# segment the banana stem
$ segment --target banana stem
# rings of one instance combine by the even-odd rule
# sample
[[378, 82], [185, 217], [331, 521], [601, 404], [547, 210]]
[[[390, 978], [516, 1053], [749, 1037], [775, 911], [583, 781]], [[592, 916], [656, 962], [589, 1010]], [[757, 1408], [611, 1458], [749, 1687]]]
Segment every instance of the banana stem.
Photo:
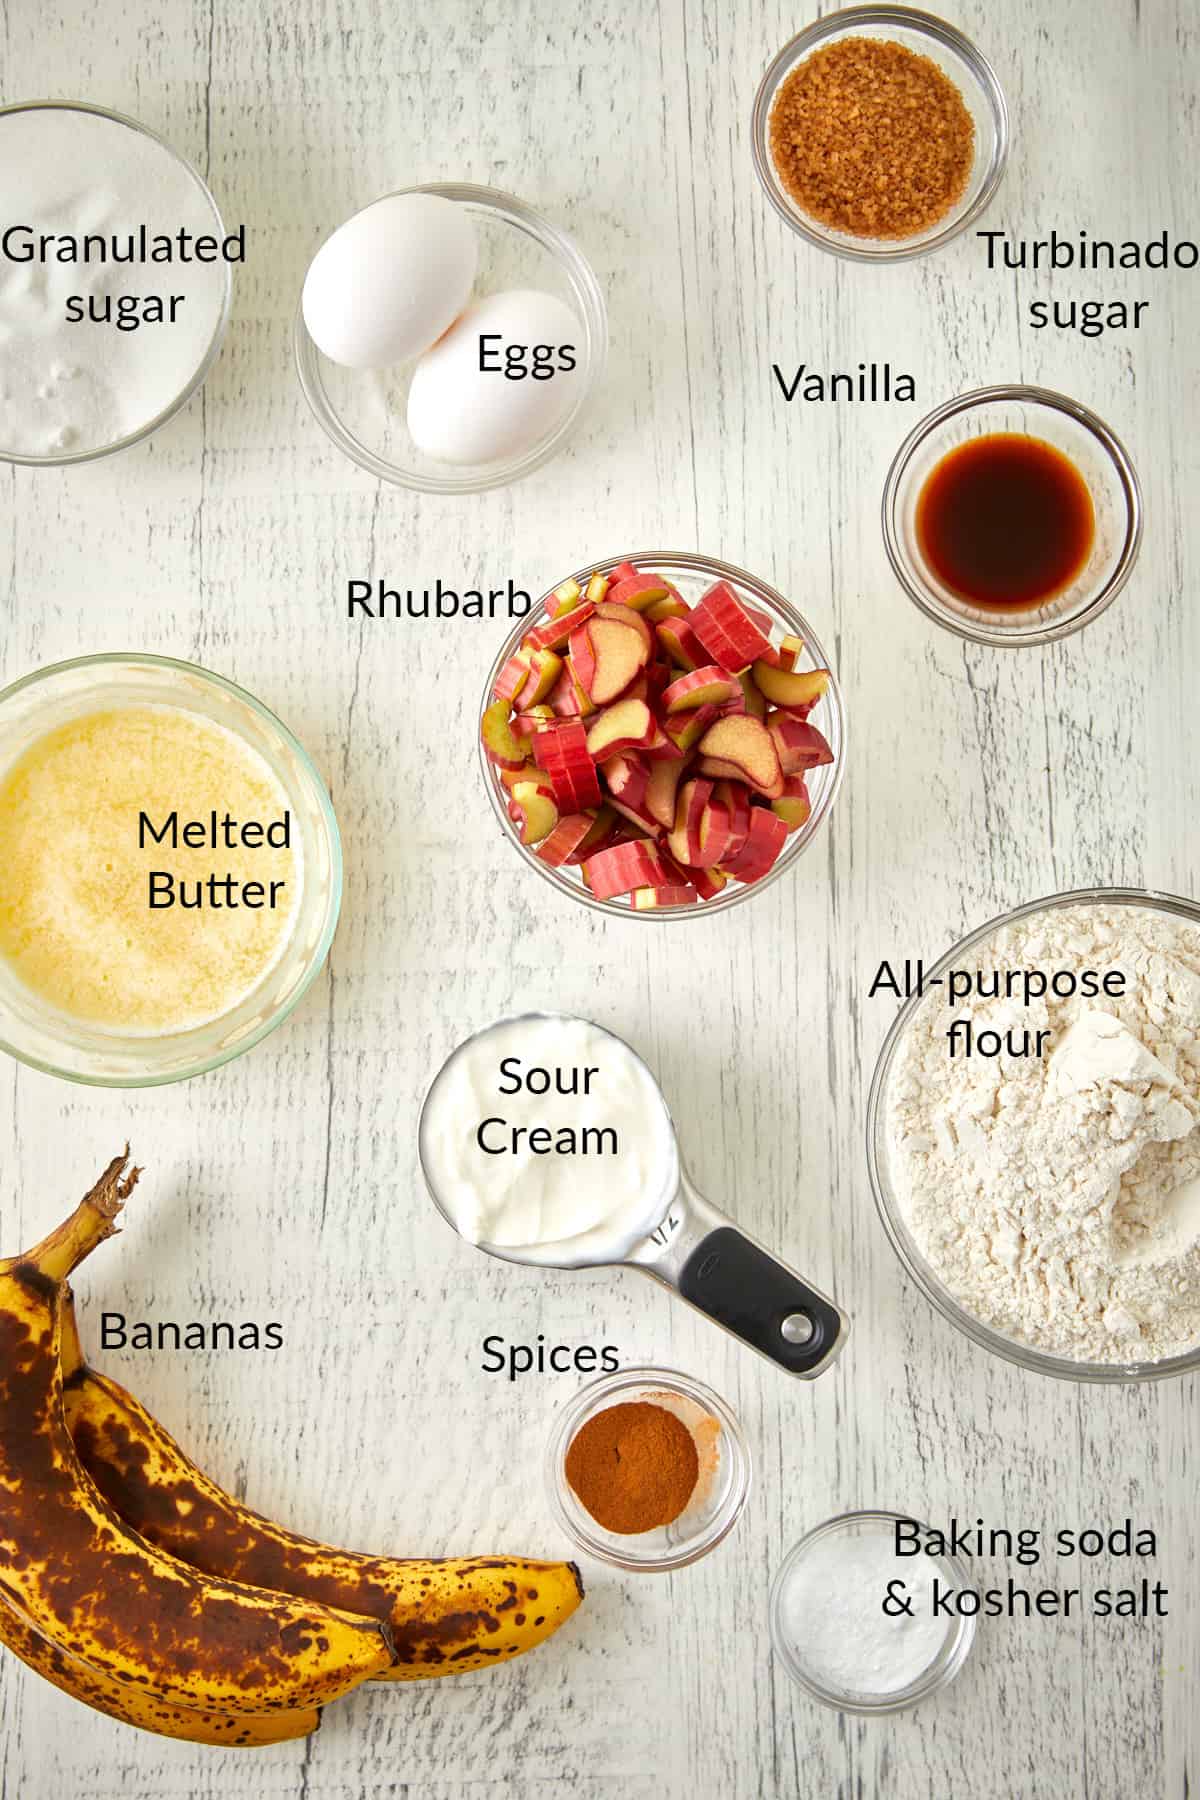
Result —
[[73, 1292], [68, 1285], [62, 1294], [60, 1360], [63, 1382], [68, 1382], [85, 1367], [85, 1359], [79, 1334]]
[[115, 1157], [70, 1217], [32, 1249], [8, 1266], [31, 1266], [46, 1279], [56, 1283], [65, 1281], [74, 1269], [101, 1243], [118, 1231], [114, 1221], [132, 1192], [141, 1171], [136, 1167], [128, 1169], [129, 1149], [127, 1145], [122, 1155]]

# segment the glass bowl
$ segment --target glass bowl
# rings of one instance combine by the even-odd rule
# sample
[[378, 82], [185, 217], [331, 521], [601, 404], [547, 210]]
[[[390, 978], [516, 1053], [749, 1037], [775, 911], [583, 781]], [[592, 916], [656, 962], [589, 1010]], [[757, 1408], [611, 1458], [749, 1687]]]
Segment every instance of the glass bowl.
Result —
[[249, 694], [223, 678], [198, 666], [154, 655], [117, 653], [84, 657], [37, 670], [0, 692], [0, 773], [39, 739], [68, 720], [106, 707], [136, 704], [168, 706], [197, 714], [236, 735], [267, 764], [285, 793], [299, 834], [300, 894], [286, 941], [253, 990], [222, 1016], [183, 1030], [142, 1035], [99, 1027], [61, 1012], [20, 982], [0, 959], [0, 1049], [38, 1070], [81, 1083], [113, 1087], [148, 1087], [186, 1079], [215, 1068], [254, 1046], [291, 1013], [324, 963], [336, 926], [342, 893], [342, 859], [338, 829], [326, 788], [304, 749], [281, 722]]
[[[812, 711], [812, 722], [823, 733], [834, 753], [834, 761], [807, 773], [811, 815], [803, 826], [790, 833], [773, 868], [758, 881], [747, 884], [731, 882], [711, 900], [639, 911], [630, 905], [628, 895], [602, 901], [588, 891], [576, 866], [548, 866], [521, 839], [507, 811], [508, 793], [480, 743], [480, 761], [487, 792], [505, 836], [527, 865], [565, 894], [599, 912], [618, 917], [663, 921], [707, 916], [737, 904], [763, 891], [796, 862], [813, 840], [832, 808], [844, 773], [846, 728], [843, 699], [834, 673], [826, 693]], [[798, 671], [832, 667], [809, 624], [777, 591], [741, 569], [712, 558], [676, 552], [637, 552], [585, 564], [573, 577], [583, 583], [591, 573], [608, 573], [624, 561], [668, 575], [685, 600], [692, 604], [714, 581], [725, 579], [759, 609], [769, 613], [781, 633], [802, 637], [806, 649], [796, 665]], [[551, 588], [507, 637], [493, 664], [483, 689], [480, 716], [491, 701], [493, 687], [503, 665], [518, 649], [522, 638], [545, 616]]]
[[[930, 1000], [929, 993], [907, 999], [890, 1027], [877, 1060], [867, 1106], [867, 1152], [870, 1180], [881, 1223], [904, 1269], [934, 1308], [975, 1344], [1028, 1370], [1068, 1380], [1106, 1384], [1152, 1381], [1200, 1370], [1200, 1345], [1180, 1355], [1155, 1361], [1116, 1363], [1085, 1362], [1044, 1351], [986, 1325], [958, 1303], [925, 1258], [906, 1223], [891, 1176], [887, 1148], [887, 1107], [891, 1072], [906, 1031], [918, 1007]], [[957, 943], [925, 973], [926, 989], [964, 956], [1003, 929], [1037, 912], [1086, 904], [1126, 906], [1158, 911], [1200, 926], [1200, 906], [1187, 899], [1143, 888], [1091, 888], [1064, 892], [1020, 906], [987, 922]]]
[[[788, 1553], [773, 1579], [769, 1603], [769, 1628], [773, 1649], [790, 1678], [824, 1705], [839, 1711], [862, 1716], [893, 1714], [908, 1709], [947, 1687], [959, 1674], [973, 1645], [976, 1627], [975, 1616], [953, 1617], [947, 1621], [945, 1641], [933, 1661], [915, 1681], [901, 1689], [875, 1695], [833, 1687], [803, 1660], [803, 1647], [788, 1630], [785, 1614], [790, 1584], [798, 1568], [820, 1545], [836, 1535], [865, 1535], [913, 1516], [881, 1510], [859, 1510], [828, 1519], [805, 1534]], [[928, 1559], [922, 1552], [921, 1563], [935, 1562], [944, 1578], [957, 1589], [970, 1586], [970, 1577], [961, 1562], [949, 1555]]]
[[[1048, 390], [1014, 384], [980, 389], [950, 400], [917, 425], [900, 447], [888, 473], [882, 501], [882, 523], [890, 565], [909, 596], [929, 618], [967, 640], [1000, 647], [1045, 644], [1076, 632], [1101, 614], [1124, 587], [1136, 560], [1142, 536], [1142, 500], [1137, 477], [1122, 443], [1097, 415], [1077, 402]], [[944, 456], [968, 440], [999, 433], [1025, 435], [1048, 442], [1071, 461], [1089, 488], [1095, 517], [1095, 534], [1087, 564], [1071, 584], [1036, 607], [1006, 610], [976, 606], [950, 590], [929, 566], [923, 554], [916, 525], [918, 503], [927, 479]]]
[[[200, 361], [180, 390], [155, 416], [128, 434], [105, 445], [41, 456], [0, 449], [0, 461], [29, 467], [58, 467], [94, 461], [117, 453], [147, 439], [179, 412], [204, 382], [218, 354], [229, 321], [232, 299], [232, 265], [222, 259], [225, 276], [224, 298], [209, 341]], [[212, 214], [212, 232], [222, 239], [226, 231], [217, 203], [197, 169], [162, 137], [138, 121], [109, 108], [80, 101], [58, 100], [36, 100], [0, 107], [0, 120], [7, 114], [38, 110], [59, 110], [93, 114], [138, 133], [161, 146], [168, 156], [190, 176]]]
[[526, 452], [504, 461], [461, 467], [438, 462], [419, 451], [409, 437], [405, 418], [413, 361], [377, 371], [343, 368], [325, 357], [313, 343], [298, 305], [294, 325], [294, 356], [301, 387], [319, 423], [342, 453], [378, 479], [414, 490], [447, 495], [481, 492], [515, 483], [542, 466], [566, 446], [601, 378], [607, 351], [607, 317], [603, 294], [592, 268], [573, 239], [521, 201], [501, 190], [459, 183], [442, 182], [397, 191], [438, 195], [466, 207], [474, 222], [480, 249], [475, 294], [529, 286], [555, 294], [579, 316], [584, 377], [574, 407], [546, 438]]
[[[680, 1372], [654, 1367], [632, 1367], [603, 1377], [583, 1389], [558, 1415], [552, 1430], [547, 1453], [546, 1473], [550, 1503], [560, 1526], [582, 1551], [608, 1564], [633, 1572], [663, 1572], [681, 1568], [700, 1559], [724, 1540], [739, 1519], [749, 1493], [752, 1475], [750, 1451], [737, 1419], [725, 1402], [707, 1386]], [[599, 1524], [581, 1503], [565, 1477], [565, 1460], [574, 1437], [589, 1419], [612, 1404], [639, 1402], [658, 1404], [675, 1413], [694, 1434], [706, 1417], [716, 1420], [721, 1428], [714, 1442], [697, 1438], [702, 1473], [685, 1513], [669, 1525], [636, 1535], [612, 1533]]]
[[[759, 87], [753, 109], [751, 139], [755, 170], [770, 203], [793, 231], [815, 246], [845, 259], [876, 263], [900, 262], [940, 249], [978, 220], [994, 196], [1007, 166], [1009, 127], [1006, 102], [995, 73], [977, 49], [955, 27], [927, 13], [903, 7], [866, 5], [841, 9], [814, 22], [783, 47], [768, 68]], [[974, 163], [964, 192], [957, 203], [927, 230], [904, 240], [859, 237], [828, 227], [804, 211], [787, 192], [778, 176], [770, 148], [770, 121], [779, 89], [795, 67], [817, 50], [852, 36], [894, 42], [935, 62], [957, 87], [975, 125]]]

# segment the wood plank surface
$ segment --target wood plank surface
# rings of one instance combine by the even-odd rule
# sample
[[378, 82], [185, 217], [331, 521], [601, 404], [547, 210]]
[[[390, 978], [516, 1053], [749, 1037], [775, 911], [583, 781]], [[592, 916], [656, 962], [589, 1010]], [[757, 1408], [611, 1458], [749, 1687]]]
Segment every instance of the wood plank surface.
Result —
[[[148, 1171], [124, 1233], [78, 1280], [85, 1335], [103, 1304], [139, 1317], [279, 1319], [288, 1344], [278, 1356], [109, 1354], [105, 1359], [217, 1477], [267, 1511], [330, 1540], [427, 1555], [501, 1548], [565, 1555], [542, 1488], [544, 1439], [577, 1376], [506, 1381], [479, 1368], [483, 1336], [616, 1344], [623, 1362], [666, 1362], [712, 1383], [742, 1416], [758, 1465], [747, 1515], [718, 1554], [670, 1578], [588, 1568], [589, 1603], [549, 1646], [506, 1670], [353, 1696], [309, 1743], [238, 1755], [145, 1738], [84, 1711], [0, 1656], [0, 1800], [350, 1800], [570, 1792], [576, 1800], [838, 1796], [836, 1800], [1185, 1800], [1198, 1771], [1195, 1380], [1100, 1390], [1025, 1375], [960, 1339], [903, 1277], [875, 1218], [863, 1155], [865, 1092], [893, 1005], [866, 992], [882, 956], [937, 956], [965, 931], [1020, 901], [1095, 882], [1197, 892], [1198, 274], [1058, 278], [1053, 294], [1151, 299], [1141, 331], [1094, 338], [1028, 328], [1037, 276], [987, 271], [971, 236], [930, 260], [873, 270], [822, 257], [790, 234], [759, 193], [750, 160], [749, 115], [762, 68], [807, 17], [772, 0], [666, 0], [625, 10], [562, 1], [164, 0], [0, 0], [0, 95], [84, 97], [135, 114], [196, 159], [251, 244], [224, 350], [201, 396], [151, 442], [116, 459], [57, 473], [0, 467], [0, 674], [7, 681], [64, 656], [131, 647], [196, 659], [244, 684], [290, 723], [328, 778], [347, 851], [346, 903], [329, 967], [287, 1026], [238, 1063], [187, 1085], [119, 1096], [76, 1088], [0, 1061], [0, 1247], [9, 1253], [49, 1226], [127, 1135]], [[732, 913], [665, 926], [601, 919], [546, 890], [501, 842], [477, 773], [473, 725], [498, 626], [348, 621], [345, 581], [544, 588], [586, 559], [650, 547], [710, 551], [777, 583], [814, 622], [846, 686], [850, 767], [832, 825], [792, 874]], [[495, 183], [578, 235], [607, 292], [612, 340], [604, 390], [572, 450], [515, 490], [448, 501], [379, 486], [340, 456], [310, 417], [291, 366], [291, 322], [307, 258], [334, 223], [389, 188], [435, 179]], [[538, 1005], [583, 1012], [627, 1035], [661, 1077], [696, 1182], [854, 1313], [848, 1352], [817, 1384], [792, 1384], [637, 1275], [548, 1275], [486, 1261], [439, 1224], [418, 1178], [414, 1128], [430, 1075], [460, 1038], [499, 1014]], [[1145, 485], [1147, 535], [1134, 581], [1099, 623], [1050, 649], [1006, 653], [963, 645], [919, 616], [887, 570], [878, 500], [892, 452], [919, 416], [959, 390], [1021, 378], [1091, 403], [1126, 441]], [[1138, 1520], [1157, 1529], [1171, 1616], [1160, 1624], [986, 1621], [958, 1684], [914, 1715], [866, 1722], [824, 1711], [792, 1687], [769, 1653], [766, 1598], [773, 1569], [804, 1528], [855, 1505], [1041, 1528]], [[1012, 165], [986, 224], [1019, 236], [1195, 234], [1197, 12], [1189, 0], [962, 0], [953, 17], [995, 63], [1014, 116]], [[916, 378], [917, 405], [785, 405], [770, 364], [845, 370], [874, 359]], [[1126, 1566], [1102, 1561], [1087, 1579], [1121, 1583]]]

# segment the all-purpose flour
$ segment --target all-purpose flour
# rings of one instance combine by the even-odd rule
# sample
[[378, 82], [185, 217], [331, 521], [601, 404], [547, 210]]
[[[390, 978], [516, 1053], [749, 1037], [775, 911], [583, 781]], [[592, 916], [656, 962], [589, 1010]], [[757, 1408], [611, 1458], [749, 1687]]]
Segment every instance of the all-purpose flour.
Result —
[[[1115, 1363], [1159, 1359], [1195, 1348], [1200, 1332], [1200, 930], [1179, 918], [1134, 906], [1082, 905], [1045, 911], [1005, 928], [959, 967], [1125, 970], [1127, 987], [1122, 998], [948, 1003], [930, 996], [919, 1005], [895, 1059], [887, 1101], [888, 1158], [900, 1208], [926, 1261], [959, 1304], [986, 1324], [1037, 1348], [1078, 1360]], [[1043, 1056], [950, 1057], [947, 1034], [954, 1019], [967, 1016], [978, 1029], [1049, 1029]]]
[[[50, 457], [101, 449], [134, 434], [160, 416], [190, 383], [204, 359], [223, 312], [229, 274], [226, 261], [60, 260], [58, 242], [47, 256], [40, 253], [40, 236], [129, 240], [130, 233], [219, 235], [219, 219], [198, 181], [159, 140], [110, 118], [78, 109], [48, 107], [0, 114], [0, 453]], [[68, 317], [68, 300], [110, 300], [113, 313], [123, 297], [162, 298], [167, 308], [163, 321], [130, 328]]]

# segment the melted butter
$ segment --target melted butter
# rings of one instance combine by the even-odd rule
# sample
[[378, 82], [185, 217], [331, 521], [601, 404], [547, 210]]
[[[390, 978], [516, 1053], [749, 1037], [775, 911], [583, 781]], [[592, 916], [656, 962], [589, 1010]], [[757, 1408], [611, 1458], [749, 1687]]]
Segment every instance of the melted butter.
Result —
[[[251, 991], [277, 959], [284, 945], [298, 898], [300, 858], [293, 847], [188, 845], [139, 840], [139, 817], [144, 812], [158, 831], [173, 811], [181, 824], [216, 814], [266, 826], [284, 818], [287, 797], [267, 764], [235, 735], [199, 716], [174, 707], [145, 705], [91, 713], [70, 721], [37, 740], [8, 770], [0, 786], [0, 954], [24, 986], [67, 1015], [103, 1028], [148, 1033], [183, 1030], [223, 1016]], [[233, 897], [244, 883], [278, 884], [275, 905], [149, 906], [150, 871], [168, 871], [193, 894], [198, 881], [231, 876]]]

